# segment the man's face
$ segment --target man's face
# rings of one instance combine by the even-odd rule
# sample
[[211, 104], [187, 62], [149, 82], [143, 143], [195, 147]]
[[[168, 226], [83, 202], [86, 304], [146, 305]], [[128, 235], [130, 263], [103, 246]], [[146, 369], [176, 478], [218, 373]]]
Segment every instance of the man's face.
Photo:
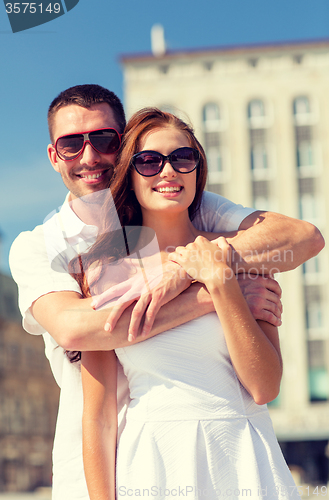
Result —
[[[102, 154], [98, 152], [87, 142], [82, 153], [76, 160], [69, 161], [65, 161], [58, 157], [54, 145], [48, 145], [48, 155], [54, 169], [61, 174], [64, 183], [71, 193], [71, 199], [78, 198], [106, 188], [107, 188], [112, 176], [117, 153], [111, 154]], [[87, 132], [99, 129], [110, 128], [114, 128], [118, 131], [118, 126], [111, 108], [106, 102], [94, 105], [87, 109], [77, 105], [70, 105], [60, 108], [54, 117], [53, 128], [54, 144], [59, 137], [67, 135]]]

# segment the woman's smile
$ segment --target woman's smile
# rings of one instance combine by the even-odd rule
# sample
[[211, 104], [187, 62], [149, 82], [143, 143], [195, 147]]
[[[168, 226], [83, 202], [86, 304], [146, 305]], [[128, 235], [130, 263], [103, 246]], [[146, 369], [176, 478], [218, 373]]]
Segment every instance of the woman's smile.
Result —
[[[168, 159], [164, 165], [162, 170], [156, 176], [146, 177], [141, 175], [135, 171], [133, 173], [133, 188], [145, 216], [145, 211], [151, 212], [155, 210], [159, 216], [159, 212], [163, 211], [164, 215], [169, 211], [187, 211], [194, 199], [196, 188], [196, 170], [185, 174], [175, 171]], [[158, 152], [165, 156], [180, 148], [191, 147], [190, 141], [186, 134], [182, 131], [172, 127], [165, 127], [153, 130], [145, 135], [142, 139], [140, 145], [140, 151], [153, 151]]]
[[167, 184], [161, 183], [163, 184], [158, 185], [152, 189], [162, 195], [171, 197], [178, 196], [182, 191], [184, 189], [183, 186], [176, 183], [169, 183], [171, 184], [165, 183]]

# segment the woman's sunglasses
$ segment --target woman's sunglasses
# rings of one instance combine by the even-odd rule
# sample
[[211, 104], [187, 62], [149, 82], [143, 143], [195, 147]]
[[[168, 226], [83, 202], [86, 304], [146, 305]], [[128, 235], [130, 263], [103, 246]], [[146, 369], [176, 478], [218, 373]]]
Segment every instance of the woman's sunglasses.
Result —
[[142, 151], [134, 155], [131, 160], [131, 163], [139, 174], [146, 177], [154, 176], [160, 173], [164, 167], [166, 161], [169, 161], [173, 169], [177, 172], [184, 174], [190, 173], [197, 168], [200, 160], [200, 155], [198, 150], [190, 147], [183, 147], [175, 150], [167, 156], [155, 151]]
[[121, 134], [111, 127], [106, 129], [101, 129], [83, 133], [67, 135], [58, 138], [55, 144], [55, 149], [58, 156], [65, 161], [70, 161], [79, 157], [82, 153], [87, 142], [100, 154], [112, 154], [118, 151], [120, 147], [122, 134]]

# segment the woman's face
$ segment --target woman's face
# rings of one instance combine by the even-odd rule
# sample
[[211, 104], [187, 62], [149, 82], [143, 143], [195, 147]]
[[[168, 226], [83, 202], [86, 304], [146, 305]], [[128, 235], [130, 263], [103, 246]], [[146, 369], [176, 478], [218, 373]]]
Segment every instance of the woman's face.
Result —
[[[183, 174], [176, 172], [167, 160], [160, 174], [150, 177], [143, 177], [134, 169], [132, 173], [132, 186], [138, 201], [141, 205], [143, 214], [147, 211], [165, 211], [168, 213], [181, 212], [188, 209], [192, 202], [195, 196], [196, 186], [196, 169], [190, 173]], [[140, 141], [139, 151], [152, 150], [160, 153], [166, 156], [178, 148], [187, 147], [191, 147], [188, 136], [183, 132], [173, 127], [160, 128], [147, 133]]]

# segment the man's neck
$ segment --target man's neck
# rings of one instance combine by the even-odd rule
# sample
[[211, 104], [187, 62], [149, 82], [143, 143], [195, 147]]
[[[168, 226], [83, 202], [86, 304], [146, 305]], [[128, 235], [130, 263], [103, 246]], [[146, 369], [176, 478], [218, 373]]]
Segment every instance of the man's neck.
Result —
[[92, 193], [82, 197], [76, 197], [70, 193], [68, 200], [71, 208], [76, 215], [83, 222], [87, 225], [93, 225], [98, 226], [100, 222], [100, 212], [104, 202], [104, 190], [99, 192]]

